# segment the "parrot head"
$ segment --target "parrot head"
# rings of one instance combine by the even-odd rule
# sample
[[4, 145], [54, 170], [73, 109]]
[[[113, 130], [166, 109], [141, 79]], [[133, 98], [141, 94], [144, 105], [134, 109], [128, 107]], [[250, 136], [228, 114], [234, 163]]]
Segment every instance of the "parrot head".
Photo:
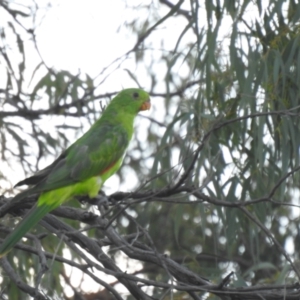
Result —
[[131, 89], [126, 89], [121, 91], [112, 101], [111, 104], [114, 102], [120, 104], [122, 108], [121, 109], [125, 112], [131, 112], [135, 114], [136, 114], [140, 111], [149, 110], [151, 106], [150, 99], [150, 97], [148, 93], [141, 89], [133, 88], [129, 88]]

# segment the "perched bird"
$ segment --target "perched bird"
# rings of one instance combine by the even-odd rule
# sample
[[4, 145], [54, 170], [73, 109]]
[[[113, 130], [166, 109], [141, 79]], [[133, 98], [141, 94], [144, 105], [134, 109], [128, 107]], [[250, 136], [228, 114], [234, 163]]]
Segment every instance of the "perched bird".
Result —
[[36, 205], [26, 214], [24, 218], [17, 226], [14, 231], [5, 238], [0, 247], [0, 257], [6, 255], [22, 237], [48, 213], [73, 197], [81, 195], [88, 195], [91, 199], [97, 196], [104, 182], [120, 168], [124, 155], [133, 134], [133, 128], [134, 120], [139, 111], [147, 110], [151, 108], [149, 94], [140, 89], [131, 88], [121, 91], [110, 103], [106, 108], [101, 116], [86, 133], [68, 148], [50, 165], [44, 169], [39, 171], [31, 177], [20, 182], [15, 186], [30, 185], [31, 187], [15, 196], [12, 201], [17, 202], [28, 196], [36, 193], [40, 194]]

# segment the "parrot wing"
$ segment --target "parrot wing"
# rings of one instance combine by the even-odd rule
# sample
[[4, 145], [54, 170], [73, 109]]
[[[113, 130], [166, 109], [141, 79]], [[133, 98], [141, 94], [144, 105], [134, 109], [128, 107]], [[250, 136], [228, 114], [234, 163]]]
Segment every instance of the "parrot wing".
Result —
[[108, 124], [97, 127], [93, 127], [84, 135], [67, 149], [50, 165], [44, 169], [38, 172], [33, 176], [26, 179], [18, 183], [16, 187], [24, 184], [35, 185], [31, 190], [31, 192], [42, 192], [52, 190], [70, 185], [85, 180], [94, 176], [100, 175], [111, 167], [122, 158], [129, 143], [129, 136], [127, 130], [120, 125]]

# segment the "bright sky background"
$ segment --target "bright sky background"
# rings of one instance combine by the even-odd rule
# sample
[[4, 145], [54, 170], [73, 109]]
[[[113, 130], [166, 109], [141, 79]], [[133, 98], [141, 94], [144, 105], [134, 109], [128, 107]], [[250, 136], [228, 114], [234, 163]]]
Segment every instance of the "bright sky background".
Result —
[[54, 0], [53, 6], [42, 21], [41, 25], [36, 32], [37, 38], [41, 53], [46, 62], [50, 66], [55, 66], [60, 69], [66, 69], [75, 73], [79, 70], [92, 76], [96, 76], [102, 68], [112, 61], [126, 52], [134, 42], [134, 38], [130, 39], [124, 35], [124, 31], [119, 34], [117, 32], [119, 26], [126, 21], [125, 1], [106, 1], [90, 0], [86, 1], [74, 0], [66, 0], [60, 1]]

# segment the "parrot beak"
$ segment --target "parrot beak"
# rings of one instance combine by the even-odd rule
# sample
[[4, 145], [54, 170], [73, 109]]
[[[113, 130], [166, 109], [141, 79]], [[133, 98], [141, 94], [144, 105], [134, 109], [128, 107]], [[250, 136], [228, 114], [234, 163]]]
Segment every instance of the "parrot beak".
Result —
[[151, 107], [150, 97], [148, 100], [141, 105], [140, 110], [140, 111], [149, 110]]

